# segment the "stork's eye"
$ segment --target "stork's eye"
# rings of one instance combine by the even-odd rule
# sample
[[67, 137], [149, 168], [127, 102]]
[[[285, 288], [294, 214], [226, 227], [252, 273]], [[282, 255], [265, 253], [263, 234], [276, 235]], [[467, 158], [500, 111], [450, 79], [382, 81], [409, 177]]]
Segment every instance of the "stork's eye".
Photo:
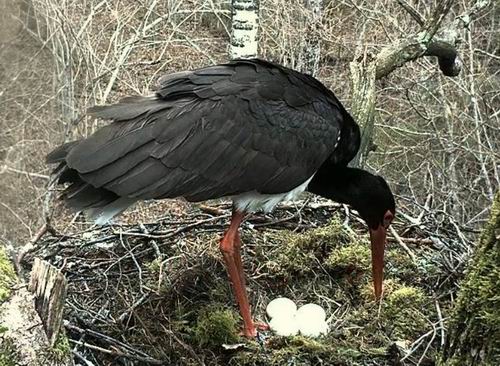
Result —
[[384, 227], [387, 228], [392, 222], [394, 218], [394, 216], [392, 212], [388, 210], [384, 215], [383, 222]]

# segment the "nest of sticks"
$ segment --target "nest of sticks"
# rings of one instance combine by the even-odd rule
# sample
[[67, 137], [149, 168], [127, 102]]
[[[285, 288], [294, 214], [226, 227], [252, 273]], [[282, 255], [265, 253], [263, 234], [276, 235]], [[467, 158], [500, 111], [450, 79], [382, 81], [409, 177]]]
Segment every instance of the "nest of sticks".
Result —
[[388, 236], [383, 302], [377, 304], [372, 296], [370, 253], [366, 228], [355, 212], [350, 211], [344, 206], [309, 197], [294, 204], [283, 204], [272, 214], [257, 214], [249, 217], [242, 226], [243, 257], [248, 279], [247, 284], [255, 318], [264, 322], [266, 303], [278, 296], [289, 297], [299, 304], [310, 302], [318, 303], [326, 309], [330, 332], [322, 338], [279, 337], [265, 331], [255, 340], [239, 339], [238, 328], [241, 324], [218, 247], [218, 243], [228, 223], [231, 212], [229, 203], [215, 202], [209, 206], [194, 205], [163, 211], [165, 215], [151, 222], [131, 213], [128, 223], [99, 227], [84, 223], [84, 217], [76, 217], [69, 228], [52, 228], [37, 240], [20, 265], [26, 273], [36, 257], [43, 258], [62, 270], [69, 284], [65, 307], [64, 326], [75, 361], [82, 365], [300, 365], [400, 365], [430, 364], [444, 342], [446, 318], [452, 303], [474, 233], [467, 233], [444, 214], [425, 211], [415, 217], [400, 210]]

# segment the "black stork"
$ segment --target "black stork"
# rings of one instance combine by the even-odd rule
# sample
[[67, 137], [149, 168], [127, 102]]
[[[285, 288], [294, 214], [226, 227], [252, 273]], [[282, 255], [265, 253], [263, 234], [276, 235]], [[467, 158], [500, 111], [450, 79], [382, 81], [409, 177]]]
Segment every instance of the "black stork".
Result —
[[184, 197], [188, 201], [195, 202], [230, 196], [233, 202], [233, 213], [229, 227], [219, 244], [244, 323], [243, 334], [250, 337], [256, 335], [256, 326], [251, 317], [240, 250], [239, 226], [248, 212], [270, 211], [282, 200], [292, 200], [305, 190], [329, 199], [352, 206], [366, 222], [370, 232], [374, 289], [376, 298], [380, 298], [382, 292], [383, 262], [386, 232], [395, 214], [395, 201], [385, 179], [360, 169], [347, 167], [361, 145], [359, 127], [332, 92], [315, 78], [276, 64], [257, 59], [247, 59], [168, 75], [161, 77], [154, 95], [128, 97], [116, 104], [89, 108], [89, 114], [112, 122], [84, 139], [61, 145], [47, 156], [47, 163], [59, 163], [54, 173], [58, 183], [69, 183], [62, 196], [71, 208], [85, 211], [98, 223], [103, 224], [138, 200]]

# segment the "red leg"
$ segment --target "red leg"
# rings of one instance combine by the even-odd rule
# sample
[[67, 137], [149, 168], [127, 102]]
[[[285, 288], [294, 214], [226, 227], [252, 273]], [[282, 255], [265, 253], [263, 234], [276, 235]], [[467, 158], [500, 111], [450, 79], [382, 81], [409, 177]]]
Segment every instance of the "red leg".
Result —
[[239, 237], [238, 232], [238, 228], [244, 217], [244, 214], [234, 210], [229, 228], [226, 232], [220, 243], [220, 247], [232, 285], [234, 293], [240, 309], [240, 313], [243, 319], [244, 325], [243, 334], [247, 337], [255, 337], [257, 334], [256, 328], [251, 316], [250, 307], [246, 290], [243, 270], [241, 261]]
[[234, 246], [234, 257], [236, 266], [239, 274], [241, 286], [246, 289], [246, 283], [244, 269], [242, 261], [241, 252], [241, 242], [240, 237], [238, 231], [236, 231], [233, 244]]

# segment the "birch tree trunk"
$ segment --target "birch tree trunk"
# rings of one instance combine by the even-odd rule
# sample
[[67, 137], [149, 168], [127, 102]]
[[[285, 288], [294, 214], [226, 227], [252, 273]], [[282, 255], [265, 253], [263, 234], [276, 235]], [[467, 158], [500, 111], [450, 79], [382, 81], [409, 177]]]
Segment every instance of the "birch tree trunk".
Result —
[[231, 59], [238, 58], [252, 58], [257, 56], [258, 54], [259, 0], [232, 0], [232, 24], [230, 50], [229, 54]]

